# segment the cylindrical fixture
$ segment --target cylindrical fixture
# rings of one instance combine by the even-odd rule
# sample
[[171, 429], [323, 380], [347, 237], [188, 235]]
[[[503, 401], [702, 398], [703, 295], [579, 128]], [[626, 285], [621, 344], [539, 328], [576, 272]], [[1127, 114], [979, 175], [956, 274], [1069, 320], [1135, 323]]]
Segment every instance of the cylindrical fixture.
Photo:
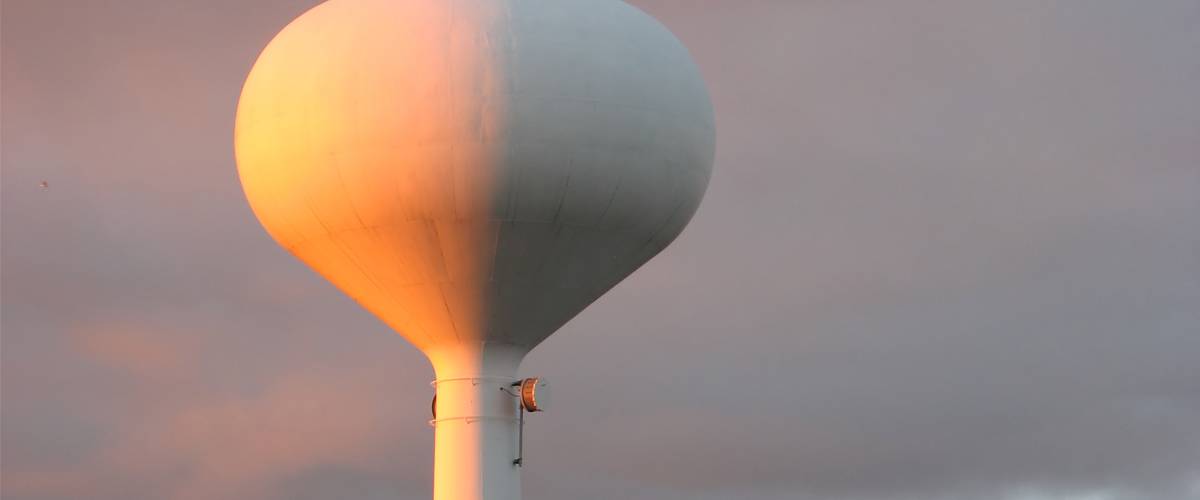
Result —
[[484, 344], [431, 354], [438, 378], [434, 383], [437, 393], [435, 428], [434, 500], [517, 500], [521, 498], [520, 467], [513, 463], [518, 454], [518, 423], [519, 399], [511, 391], [524, 351], [509, 346]]
[[525, 378], [520, 384], [520, 392], [521, 404], [525, 411], [534, 412], [544, 411], [548, 397], [547, 385], [545, 381], [539, 377]]

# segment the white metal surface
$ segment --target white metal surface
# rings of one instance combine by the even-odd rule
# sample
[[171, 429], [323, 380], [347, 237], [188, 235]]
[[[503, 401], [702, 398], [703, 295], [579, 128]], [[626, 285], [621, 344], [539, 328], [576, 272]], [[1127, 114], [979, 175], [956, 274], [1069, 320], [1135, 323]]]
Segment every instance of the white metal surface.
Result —
[[438, 378], [435, 496], [437, 500], [519, 499], [519, 470], [514, 466], [516, 401], [498, 388], [513, 381], [522, 356], [673, 240], [694, 214], [710, 178], [714, 145], [713, 112], [698, 71], [683, 46], [655, 20], [618, 0], [333, 0], [317, 6], [287, 26], [262, 53], [246, 81], [238, 109], [235, 138], [239, 174], [254, 213], [274, 239], [422, 350], [433, 364]]
[[517, 381], [516, 372], [525, 351], [518, 349], [493, 347], [488, 349], [465, 350], [439, 364], [437, 368], [437, 417], [435, 421], [434, 498], [438, 500], [515, 500], [520, 498], [520, 469], [512, 463], [518, 455], [518, 399], [510, 393], [512, 383]]

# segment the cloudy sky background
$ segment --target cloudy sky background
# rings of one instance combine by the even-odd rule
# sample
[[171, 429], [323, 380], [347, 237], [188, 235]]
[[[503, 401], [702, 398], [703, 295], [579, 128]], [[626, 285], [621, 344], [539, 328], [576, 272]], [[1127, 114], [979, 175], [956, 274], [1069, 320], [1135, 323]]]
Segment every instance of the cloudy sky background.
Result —
[[[689, 45], [709, 83], [718, 115], [718, 163], [705, 203], [677, 243], [533, 351], [521, 371], [553, 380], [556, 407], [528, 419], [526, 499], [745, 500], [1163, 500], [1200, 499], [1200, 2], [1193, 0], [638, 1]], [[432, 370], [418, 352], [273, 243], [259, 227], [242, 196], [232, 158], [232, 119], [242, 80], [268, 39], [315, 0], [4, 0], [2, 15], [2, 491], [4, 499], [421, 499], [431, 494], [432, 430], [427, 425]]]

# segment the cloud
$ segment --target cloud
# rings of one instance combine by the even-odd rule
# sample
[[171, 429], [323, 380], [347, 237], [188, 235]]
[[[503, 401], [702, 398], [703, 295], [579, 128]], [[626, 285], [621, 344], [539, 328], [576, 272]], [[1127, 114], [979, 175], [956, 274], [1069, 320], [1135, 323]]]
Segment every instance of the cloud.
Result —
[[259, 397], [247, 400], [205, 400], [178, 408], [159, 418], [130, 425], [120, 445], [105, 453], [106, 461], [130, 471], [151, 469], [163, 474], [179, 471], [180, 482], [171, 485], [167, 498], [181, 499], [228, 498], [254, 492], [265, 497], [278, 481], [317, 467], [329, 465], [362, 466], [379, 453], [380, 438], [392, 435], [380, 422], [381, 410], [371, 403], [371, 394], [353, 390], [361, 381], [353, 377], [347, 380], [334, 380], [300, 375], [276, 381]]
[[[287, 483], [330, 470], [351, 470], [368, 479], [391, 476], [412, 480], [413, 475], [390, 469], [394, 466], [418, 469], [422, 456], [395, 456], [407, 450], [423, 449], [431, 445], [398, 433], [404, 428], [391, 423], [396, 416], [388, 402], [378, 402], [380, 373], [369, 370], [335, 373], [299, 370], [270, 381], [260, 394], [238, 397], [211, 391], [198, 380], [182, 380], [160, 385], [137, 401], [138, 409], [109, 424], [102, 445], [83, 452], [83, 459], [72, 463], [60, 461], [30, 467], [18, 460], [16, 466], [5, 470], [5, 494], [18, 498], [119, 498], [129, 496], [183, 500], [238, 497], [279, 498]], [[139, 376], [158, 377], [175, 371], [142, 371], [150, 366], [139, 360], [136, 371]], [[381, 482], [380, 487], [395, 493], [395, 484]]]
[[[190, 346], [181, 348], [166, 343], [162, 333], [135, 326], [121, 325], [95, 325], [87, 330], [74, 332], [75, 345], [87, 357], [112, 369], [124, 371], [141, 378], [150, 380], [175, 374], [188, 369], [187, 365], [194, 360], [192, 356], [196, 349]], [[174, 339], [186, 338], [174, 335]]]

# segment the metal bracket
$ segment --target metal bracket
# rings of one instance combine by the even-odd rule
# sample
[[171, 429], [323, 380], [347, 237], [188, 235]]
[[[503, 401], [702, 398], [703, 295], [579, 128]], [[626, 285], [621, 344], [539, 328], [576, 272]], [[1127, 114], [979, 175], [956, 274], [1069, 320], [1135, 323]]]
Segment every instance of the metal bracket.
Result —
[[[519, 425], [518, 436], [518, 454], [517, 458], [513, 460], [513, 465], [517, 467], [523, 467], [523, 440], [524, 418], [525, 409], [523, 401], [520, 399], [519, 394], [513, 394], [502, 388], [500, 389], [518, 398]], [[522, 381], [512, 383], [511, 387], [521, 387]]]

